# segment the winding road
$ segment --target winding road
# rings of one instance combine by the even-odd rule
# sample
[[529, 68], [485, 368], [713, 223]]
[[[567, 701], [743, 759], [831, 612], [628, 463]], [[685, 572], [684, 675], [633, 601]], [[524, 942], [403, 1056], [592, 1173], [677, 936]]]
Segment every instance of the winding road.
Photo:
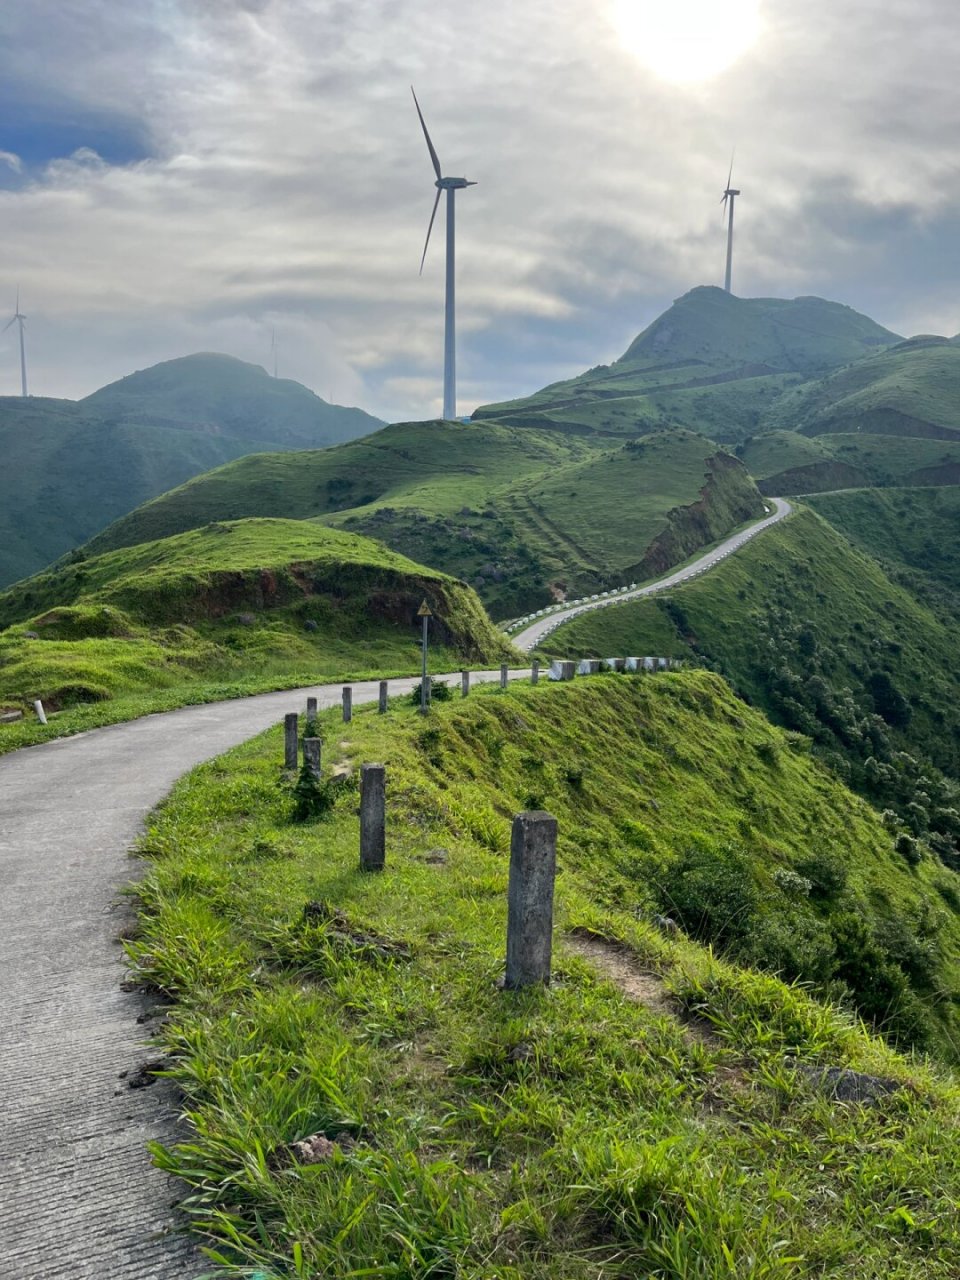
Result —
[[[141, 870], [128, 855], [146, 816], [184, 772], [271, 726], [315, 692], [322, 708], [339, 704], [341, 685], [262, 695], [155, 715], [0, 756], [0, 977], [4, 1000], [0, 1029], [0, 1251], [6, 1280], [193, 1280], [208, 1268], [190, 1240], [178, 1231], [171, 1204], [182, 1190], [151, 1166], [145, 1145], [149, 1140], [174, 1141], [178, 1137], [176, 1095], [166, 1083], [138, 1073], [154, 1054], [146, 1042], [162, 1013], [141, 993], [125, 991], [121, 935], [132, 909], [122, 890]], [[589, 610], [660, 591], [702, 573], [790, 512], [789, 504], [775, 498], [776, 512], [660, 582], [598, 602], [579, 603], [539, 620], [514, 639], [526, 651], [563, 621]], [[355, 704], [377, 700], [377, 681], [353, 684]], [[410, 690], [416, 679], [390, 681], [392, 695]], [[498, 679], [498, 671], [473, 674], [477, 683]]]
[[630, 600], [657, 594], [698, 576], [709, 570], [765, 530], [787, 517], [792, 511], [792, 504], [781, 498], [771, 498], [775, 511], [766, 518], [730, 536], [711, 550], [682, 568], [653, 583], [603, 598], [572, 602], [568, 608], [551, 612], [512, 636], [513, 643], [523, 652], [530, 652], [546, 637], [563, 624], [585, 613], [623, 603]]

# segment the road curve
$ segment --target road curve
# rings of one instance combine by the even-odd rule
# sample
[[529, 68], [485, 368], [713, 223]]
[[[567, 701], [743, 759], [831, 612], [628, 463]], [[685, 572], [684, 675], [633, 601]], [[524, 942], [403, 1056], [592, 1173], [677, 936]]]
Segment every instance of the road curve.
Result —
[[[187, 1237], [176, 1232], [170, 1204], [180, 1189], [151, 1165], [144, 1145], [152, 1138], [169, 1141], [177, 1136], [176, 1097], [164, 1081], [136, 1088], [138, 1068], [153, 1056], [144, 1041], [156, 1024], [143, 996], [121, 990], [124, 973], [118, 934], [129, 915], [117, 892], [138, 873], [128, 854], [147, 814], [185, 771], [278, 722], [286, 711], [303, 707], [307, 693], [316, 693], [321, 707], [339, 704], [341, 685], [275, 693], [172, 711], [23, 749], [0, 758], [0, 986], [4, 995], [0, 1032], [0, 1188], [3, 1277], [12, 1280], [191, 1280], [209, 1268]], [[355, 704], [377, 700], [378, 681], [353, 684]], [[391, 694], [407, 692], [417, 681], [413, 678], [390, 681]], [[500, 672], [473, 673], [476, 682], [495, 680]]]
[[569, 608], [551, 613], [510, 637], [514, 645], [523, 652], [530, 652], [541, 641], [561, 625], [582, 614], [642, 597], [659, 593], [702, 574], [762, 532], [782, 520], [792, 512], [792, 504], [781, 498], [771, 498], [775, 509], [772, 515], [731, 536], [695, 561], [654, 583], [616, 594], [601, 600], [590, 600], [573, 604]]

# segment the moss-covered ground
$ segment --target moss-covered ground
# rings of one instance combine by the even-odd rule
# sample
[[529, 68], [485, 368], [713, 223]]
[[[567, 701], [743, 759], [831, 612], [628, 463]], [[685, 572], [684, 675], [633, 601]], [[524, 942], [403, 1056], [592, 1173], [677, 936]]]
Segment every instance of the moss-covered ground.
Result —
[[[321, 718], [332, 810], [317, 822], [292, 822], [292, 797], [280, 779], [281, 735], [275, 730], [190, 774], [154, 815], [143, 844], [152, 866], [141, 888], [140, 937], [128, 944], [141, 977], [172, 1000], [159, 1033], [194, 1132], [181, 1146], [155, 1155], [191, 1185], [186, 1207], [224, 1276], [567, 1278], [945, 1280], [960, 1269], [958, 1088], [945, 1067], [898, 1054], [855, 1022], [856, 1005], [901, 1042], [922, 1037], [936, 1054], [952, 1058], [958, 927], [955, 876], [930, 858], [911, 865], [874, 813], [707, 672], [641, 678], [607, 676], [569, 686], [486, 690], [435, 707], [427, 721], [397, 703], [386, 718], [361, 710], [349, 727]], [[500, 991], [510, 820], [515, 811], [545, 806], [560, 820], [553, 986], [521, 994]], [[369, 759], [388, 765], [388, 864], [382, 875], [357, 870], [356, 768]], [[835, 1070], [857, 1070], [887, 1082], [861, 1103], [837, 1098]], [[790, 986], [750, 965], [804, 972], [811, 987]], [[653, 916], [666, 908], [683, 928], [663, 934]]]

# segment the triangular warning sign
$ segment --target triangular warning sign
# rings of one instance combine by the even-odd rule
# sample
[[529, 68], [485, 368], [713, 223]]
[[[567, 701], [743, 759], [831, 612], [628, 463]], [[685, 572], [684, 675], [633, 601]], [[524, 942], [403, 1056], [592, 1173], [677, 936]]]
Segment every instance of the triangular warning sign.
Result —
[[418, 611], [417, 617], [432, 617], [433, 615], [425, 598]]

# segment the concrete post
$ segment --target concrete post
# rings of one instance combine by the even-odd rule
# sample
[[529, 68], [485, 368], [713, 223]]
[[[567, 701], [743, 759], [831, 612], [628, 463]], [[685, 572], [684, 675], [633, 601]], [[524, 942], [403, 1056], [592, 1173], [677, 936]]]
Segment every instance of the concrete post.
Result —
[[388, 707], [388, 681], [379, 681], [379, 691], [378, 714], [386, 714]]
[[556, 868], [557, 820], [547, 812], [525, 812], [517, 815], [513, 822], [509, 879], [505, 986], [512, 990], [539, 983], [550, 984], [551, 965], [554, 887]]
[[45, 725], [48, 723], [41, 699], [36, 699], [33, 704], [36, 715], [38, 720], [41, 725]]
[[344, 686], [342, 692], [342, 716], [344, 724], [350, 722], [352, 718], [352, 688], [349, 686]]
[[318, 711], [318, 698], [312, 696], [307, 698], [306, 709], [306, 715], [308, 724], [312, 723], [316, 719]]
[[321, 775], [321, 739], [314, 737], [305, 737], [303, 741], [303, 756], [304, 764], [315, 779], [319, 780]]
[[361, 765], [360, 830], [360, 868], [365, 871], [374, 871], [383, 869], [385, 862], [385, 766], [376, 762]]
[[507, 664], [501, 664], [500, 671], [500, 688], [503, 689], [507, 688], [508, 682], [508, 675], [509, 669]]
[[470, 689], [470, 672], [467, 670], [463, 670], [461, 674], [461, 691], [462, 697], [467, 697]]
[[531, 684], [535, 685], [538, 684], [539, 678], [540, 666], [539, 661], [533, 661], [531, 671]]
[[298, 740], [299, 730], [298, 726], [299, 720], [298, 714], [294, 712], [285, 715], [284, 726], [284, 766], [286, 770], [295, 771], [298, 766]]

